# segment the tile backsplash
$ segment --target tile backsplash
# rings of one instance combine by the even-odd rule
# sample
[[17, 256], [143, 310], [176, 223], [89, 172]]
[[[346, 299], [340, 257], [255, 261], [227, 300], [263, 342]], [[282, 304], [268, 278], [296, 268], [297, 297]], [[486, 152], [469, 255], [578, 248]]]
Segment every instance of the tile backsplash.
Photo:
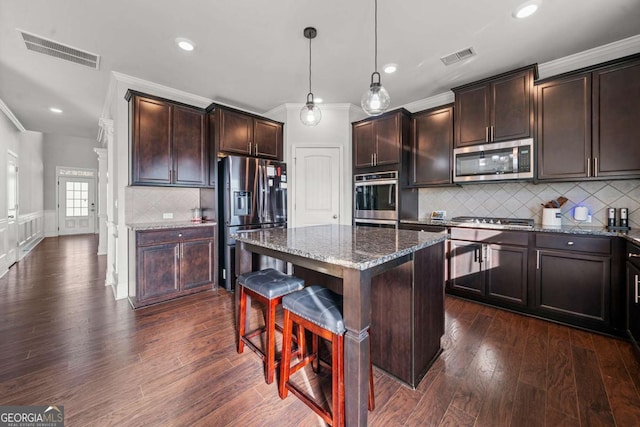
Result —
[[[126, 222], [131, 224], [138, 223], [149, 223], [167, 221], [190, 221], [192, 217], [192, 208], [200, 207], [200, 190], [196, 188], [175, 188], [153, 187], [130, 186], [125, 189], [126, 202], [125, 209]], [[173, 213], [173, 219], [163, 219], [163, 213]]]
[[[429, 217], [432, 210], [447, 210], [447, 218], [458, 216], [479, 216], [533, 218], [537, 224], [542, 221], [542, 204], [562, 196], [569, 199], [562, 208], [562, 223], [567, 225], [576, 224], [599, 226], [607, 225], [607, 207], [619, 208], [624, 207], [629, 208], [629, 224], [631, 228], [640, 228], [640, 180], [617, 180], [613, 181], [593, 181], [532, 184], [515, 182], [478, 184], [470, 184], [459, 187], [423, 188], [419, 190], [419, 218]], [[573, 211], [575, 206], [586, 206], [592, 218], [592, 223], [573, 220]]]

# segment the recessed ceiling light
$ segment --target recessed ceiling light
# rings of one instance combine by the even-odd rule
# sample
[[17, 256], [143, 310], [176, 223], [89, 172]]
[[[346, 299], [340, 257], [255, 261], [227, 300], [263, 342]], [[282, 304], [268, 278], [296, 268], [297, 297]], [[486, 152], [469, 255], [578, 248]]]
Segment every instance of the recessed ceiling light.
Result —
[[56, 107], [53, 107], [49, 108], [50, 111], [57, 114], [60, 114], [64, 111], [61, 109]]
[[392, 63], [384, 65], [383, 69], [385, 73], [390, 74], [396, 72], [398, 67], [397, 64]]
[[188, 39], [180, 37], [179, 37], [175, 39], [175, 41], [179, 48], [185, 51], [193, 51], [195, 48], [195, 43]]
[[523, 3], [515, 9], [512, 15], [515, 18], [520, 19], [528, 17], [534, 14], [538, 9], [542, 2], [542, 0], [531, 0]]

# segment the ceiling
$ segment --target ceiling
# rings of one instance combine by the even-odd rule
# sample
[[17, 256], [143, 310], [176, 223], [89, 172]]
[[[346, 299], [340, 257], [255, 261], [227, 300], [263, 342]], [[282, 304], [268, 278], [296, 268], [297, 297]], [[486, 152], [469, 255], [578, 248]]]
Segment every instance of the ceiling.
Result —
[[[319, 35], [312, 42], [313, 93], [328, 103], [360, 103], [361, 94], [367, 90], [374, 67], [374, 0], [281, 0], [275, 1], [253, 0], [219, 1], [131, 0], [1, 0], [0, 5], [0, 97], [27, 130], [82, 137], [95, 138], [112, 71], [117, 72], [260, 113], [286, 103], [304, 103], [308, 89], [308, 40], [302, 35], [305, 26], [316, 26]], [[378, 0], [378, 67], [391, 62], [399, 64], [396, 74], [382, 76], [382, 82], [391, 95], [392, 108], [442, 93], [456, 86], [533, 63], [543, 63], [635, 35], [640, 34], [640, 0], [544, 0], [537, 14], [523, 20], [513, 19], [512, 12], [524, 0], [452, 0], [435, 2], [420, 0]], [[99, 71], [27, 50], [16, 28], [101, 56]], [[440, 57], [472, 46], [478, 55], [445, 68]], [[175, 37], [187, 37], [198, 45], [190, 54], [176, 48]], [[63, 109], [63, 114], [52, 114], [48, 109], [53, 106]]]

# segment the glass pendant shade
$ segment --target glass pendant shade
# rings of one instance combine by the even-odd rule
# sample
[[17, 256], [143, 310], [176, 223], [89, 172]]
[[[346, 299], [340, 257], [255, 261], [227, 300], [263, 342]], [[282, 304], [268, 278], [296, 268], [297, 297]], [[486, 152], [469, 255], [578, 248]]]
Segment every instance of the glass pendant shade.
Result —
[[313, 94], [309, 93], [307, 97], [307, 103], [302, 108], [300, 112], [300, 118], [302, 123], [307, 126], [315, 126], [321, 121], [322, 115], [320, 108], [313, 102]]
[[[379, 73], [375, 72], [372, 75], [372, 79], [370, 87], [368, 91], [364, 93], [361, 99], [361, 105], [365, 113], [370, 116], [378, 115], [386, 111], [390, 104], [390, 97], [387, 91], [380, 83], [380, 77]], [[374, 82], [374, 75], [378, 75], [378, 81]]]

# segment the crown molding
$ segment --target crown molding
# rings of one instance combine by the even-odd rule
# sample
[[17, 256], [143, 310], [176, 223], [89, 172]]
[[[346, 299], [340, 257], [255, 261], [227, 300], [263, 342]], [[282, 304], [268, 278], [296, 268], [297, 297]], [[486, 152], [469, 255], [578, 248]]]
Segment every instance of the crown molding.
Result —
[[594, 48], [561, 58], [544, 63], [538, 65], [539, 80], [556, 75], [608, 61], [630, 55], [640, 52], [640, 34]]
[[14, 125], [20, 132], [25, 132], [26, 130], [25, 128], [18, 119], [4, 102], [1, 98], [0, 100], [0, 109]]
[[215, 101], [208, 98], [197, 95], [145, 80], [118, 72], [112, 71], [111, 73], [113, 78], [119, 83], [135, 86], [132, 89], [145, 91], [152, 95], [163, 97], [176, 101], [202, 108], [205, 108]]
[[436, 95], [423, 99], [406, 104], [402, 107], [412, 113], [440, 106], [454, 102], [454, 95], [452, 91], [447, 91], [447, 92]]

